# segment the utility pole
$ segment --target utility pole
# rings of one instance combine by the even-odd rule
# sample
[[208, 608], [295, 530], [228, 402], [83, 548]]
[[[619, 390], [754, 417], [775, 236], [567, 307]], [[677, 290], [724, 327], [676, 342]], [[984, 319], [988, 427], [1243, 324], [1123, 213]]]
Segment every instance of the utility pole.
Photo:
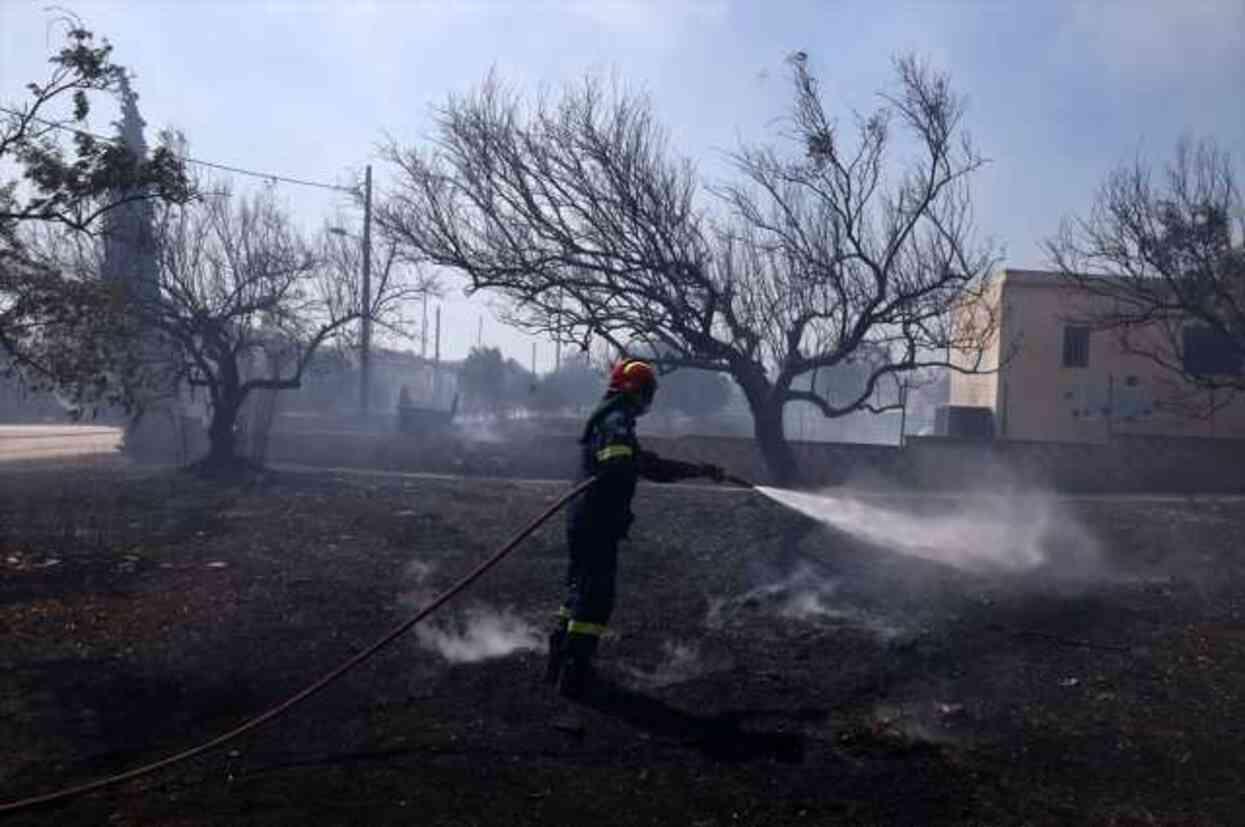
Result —
[[561, 341], [563, 294], [563, 289], [559, 286], [558, 295], [558, 308], [557, 317], [555, 325], [555, 364], [554, 373], [560, 372], [561, 354]]
[[909, 387], [908, 381], [905, 378], [900, 384], [901, 418], [900, 422], [899, 443], [900, 447], [904, 447], [906, 443], [906, 422], [908, 409]]
[[428, 334], [428, 296], [426, 291], [423, 296], [422, 307], [421, 346], [421, 360], [426, 361], [427, 354]]
[[477, 347], [482, 347], [483, 321], [483, 316], [481, 315], [478, 322]]
[[369, 412], [370, 390], [371, 291], [371, 213], [372, 191], [372, 166], [367, 165], [365, 175], [363, 245], [362, 300], [362, 318], [360, 372], [360, 401], [362, 414], [366, 420]]
[[441, 344], [441, 307], [439, 304], [436, 309], [435, 345], [434, 358], [434, 404], [439, 404], [440, 400], [440, 366]]

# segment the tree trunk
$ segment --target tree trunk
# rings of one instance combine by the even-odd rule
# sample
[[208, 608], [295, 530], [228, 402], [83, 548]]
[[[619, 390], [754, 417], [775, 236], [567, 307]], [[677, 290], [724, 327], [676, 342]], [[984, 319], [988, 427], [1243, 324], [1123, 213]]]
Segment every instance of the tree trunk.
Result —
[[783, 404], [779, 401], [768, 401], [762, 409], [753, 409], [755, 438], [764, 458], [767, 467], [775, 483], [779, 485], [792, 485], [799, 482], [798, 468], [794, 454], [785, 436], [783, 417]]
[[783, 413], [785, 388], [777, 387], [770, 382], [761, 365], [753, 363], [735, 366], [732, 376], [743, 391], [754, 420], [754, 435], [772, 481], [779, 485], [792, 485], [799, 481], [798, 467], [784, 430]]
[[203, 464], [214, 469], [225, 469], [237, 464], [235, 427], [241, 403], [233, 399], [227, 399], [213, 406], [212, 416], [208, 431], [209, 443], [209, 452]]

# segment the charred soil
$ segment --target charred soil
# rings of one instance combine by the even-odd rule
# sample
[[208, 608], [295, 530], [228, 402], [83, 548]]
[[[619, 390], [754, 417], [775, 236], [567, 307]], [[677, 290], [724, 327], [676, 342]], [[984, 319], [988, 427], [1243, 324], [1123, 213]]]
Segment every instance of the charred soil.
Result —
[[[973, 573], [866, 543], [747, 492], [678, 486], [641, 488], [631, 540], [624, 545], [614, 632], [601, 649], [603, 684], [581, 710], [587, 733], [572, 738], [548, 725], [563, 710], [541, 680], [543, 633], [561, 597], [563, 520], [556, 518], [438, 619], [435, 635], [409, 635], [290, 714], [214, 753], [126, 785], [6, 819], [5, 824], [769, 824], [1225, 824], [1238, 823], [1245, 778], [1245, 560], [1245, 509], [1239, 499], [1107, 498], [1064, 501], [1064, 512], [1100, 540], [1101, 564], [1071, 580], [1041, 572]], [[8, 801], [119, 771], [206, 739], [281, 700], [375, 639], [499, 546], [563, 490], [556, 484], [283, 471], [228, 484], [180, 474], [97, 467], [74, 473], [28, 469], [0, 477], [0, 788]], [[470, 639], [480, 618], [498, 619], [484, 643]], [[877, 498], [885, 507], [906, 508], [910, 498]]]

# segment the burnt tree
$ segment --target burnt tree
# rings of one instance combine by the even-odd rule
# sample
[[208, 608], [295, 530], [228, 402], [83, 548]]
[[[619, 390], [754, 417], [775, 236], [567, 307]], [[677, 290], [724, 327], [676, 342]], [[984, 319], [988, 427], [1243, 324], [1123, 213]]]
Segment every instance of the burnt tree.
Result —
[[[388, 157], [398, 168], [398, 185], [379, 212], [381, 222], [410, 254], [466, 273], [474, 289], [496, 289], [511, 300], [511, 322], [571, 342], [602, 338], [623, 352], [634, 341], [663, 356], [663, 366], [728, 373], [743, 391], [753, 413], [755, 434], [773, 477], [784, 482], [797, 478], [796, 464], [783, 427], [783, 409], [792, 402], [811, 402], [827, 417], [899, 407], [898, 378], [936, 365], [971, 371], [981, 360], [950, 359], [951, 351], [979, 353], [991, 320], [954, 310], [980, 296], [994, 260], [992, 248], [974, 243], [968, 178], [985, 163], [959, 129], [963, 107], [945, 78], [911, 57], [896, 60], [897, 88], [873, 113], [842, 132], [830, 118], [802, 53], [792, 60], [794, 103], [783, 147], [745, 147], [735, 154], [736, 181], [704, 187], [690, 162], [673, 158], [646, 99], [589, 80], [529, 107], [492, 77], [468, 97], [452, 97], [438, 109], [435, 139], [427, 150], [389, 146]], [[862, 386], [836, 398], [812, 388], [795, 389], [796, 378], [847, 362], [867, 366]], [[892, 165], [892, 128], [902, 127], [920, 150], [920, 160], [905, 168]]]
[[[239, 464], [235, 432], [238, 414], [254, 392], [298, 389], [317, 352], [334, 347], [349, 349], [354, 345], [352, 327], [367, 312], [380, 326], [403, 332], [401, 313], [402, 302], [419, 297], [429, 284], [400, 262], [392, 245], [379, 259], [369, 308], [361, 302], [358, 242], [326, 230], [313, 242], [306, 240], [268, 193], [236, 199], [219, 183], [214, 196], [189, 205], [164, 205], [158, 208], [154, 232], [157, 290], [129, 291], [118, 297], [116, 316], [129, 326], [146, 332], [145, 346], [128, 354], [139, 363], [130, 373], [143, 375], [150, 386], [172, 388], [187, 386], [205, 391], [210, 402], [209, 453], [202, 463], [205, 471], [226, 470]], [[76, 237], [65, 237], [45, 254], [63, 270], [78, 269], [82, 283], [101, 279], [99, 242], [87, 247]]]
[[1083, 322], [1116, 335], [1125, 351], [1154, 362], [1188, 390], [1176, 400], [1192, 415], [1206, 414], [1245, 389], [1245, 207], [1230, 156], [1208, 140], [1196, 142], [1181, 141], [1172, 160], [1158, 172], [1141, 159], [1108, 174], [1086, 216], [1066, 219], [1045, 246], [1051, 260], [1066, 281], [1095, 299]]

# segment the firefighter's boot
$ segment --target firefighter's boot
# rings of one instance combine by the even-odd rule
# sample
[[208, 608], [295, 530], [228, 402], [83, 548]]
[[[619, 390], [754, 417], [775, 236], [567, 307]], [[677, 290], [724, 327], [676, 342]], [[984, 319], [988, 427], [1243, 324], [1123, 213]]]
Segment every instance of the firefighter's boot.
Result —
[[567, 653], [567, 621], [560, 617], [548, 636], [548, 651], [547, 668], [545, 678], [546, 682], [551, 685], [557, 685]]
[[558, 688], [561, 695], [570, 700], [581, 700], [587, 693], [594, 677], [592, 662], [599, 640], [598, 635], [569, 632], [566, 638], [564, 662], [562, 666]]

